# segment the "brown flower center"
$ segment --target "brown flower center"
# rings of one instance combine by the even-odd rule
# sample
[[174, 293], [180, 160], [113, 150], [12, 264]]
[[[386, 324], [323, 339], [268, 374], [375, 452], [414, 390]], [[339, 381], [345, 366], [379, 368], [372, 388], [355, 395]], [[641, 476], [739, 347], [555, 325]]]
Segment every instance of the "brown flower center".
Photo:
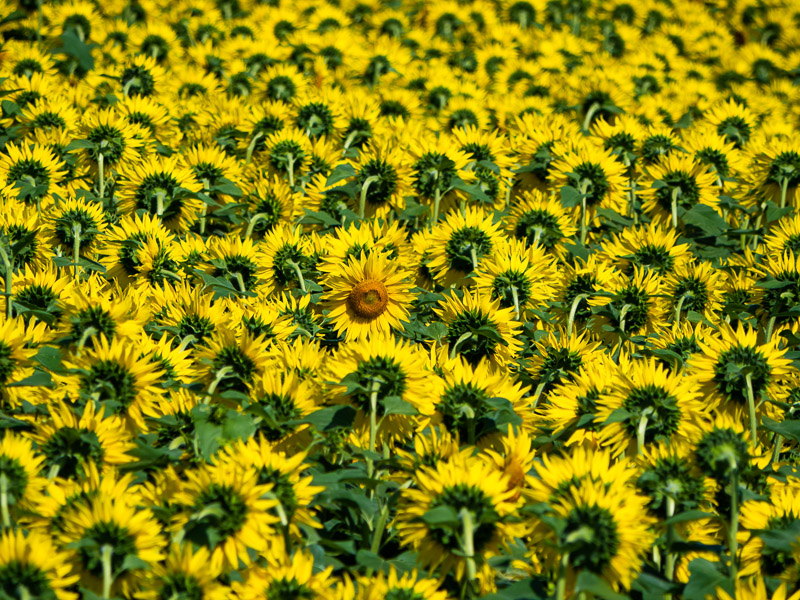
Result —
[[381, 281], [369, 280], [358, 283], [350, 292], [347, 299], [347, 305], [357, 316], [367, 319], [373, 319], [379, 316], [385, 311], [388, 304], [388, 291], [386, 287]]

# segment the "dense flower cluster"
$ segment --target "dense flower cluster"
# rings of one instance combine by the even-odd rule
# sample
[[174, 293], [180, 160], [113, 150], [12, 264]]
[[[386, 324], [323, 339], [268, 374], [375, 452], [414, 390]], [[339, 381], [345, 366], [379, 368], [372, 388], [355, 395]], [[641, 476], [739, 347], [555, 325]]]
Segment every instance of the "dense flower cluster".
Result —
[[800, 4], [786, 0], [609, 0], [464, 0], [458, 1], [288, 0], [0, 0], [0, 117], [0, 600], [390, 600], [623, 598], [800, 598], [800, 180]]

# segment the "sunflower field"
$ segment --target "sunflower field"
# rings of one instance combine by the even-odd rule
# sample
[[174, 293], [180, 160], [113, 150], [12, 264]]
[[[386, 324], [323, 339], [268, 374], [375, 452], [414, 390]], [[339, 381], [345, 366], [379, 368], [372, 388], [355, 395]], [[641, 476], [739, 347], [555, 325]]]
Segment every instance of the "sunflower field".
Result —
[[0, 0], [0, 600], [733, 600], [800, 600], [800, 1], [789, 0]]

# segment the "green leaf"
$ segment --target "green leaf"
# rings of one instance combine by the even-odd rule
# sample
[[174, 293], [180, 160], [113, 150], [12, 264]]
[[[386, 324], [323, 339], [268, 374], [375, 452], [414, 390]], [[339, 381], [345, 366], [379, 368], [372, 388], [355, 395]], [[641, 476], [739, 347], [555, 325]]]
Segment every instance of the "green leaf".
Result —
[[683, 215], [682, 219], [685, 224], [694, 225], [708, 235], [717, 236], [727, 231], [728, 225], [716, 211], [710, 206], [703, 204], [697, 204], [689, 210]]
[[581, 205], [583, 196], [578, 189], [568, 185], [562, 187], [560, 191], [562, 204], [566, 207], [573, 207]]
[[381, 402], [384, 407], [384, 414], [388, 415], [392, 414], [399, 415], [406, 415], [413, 416], [418, 414], [417, 409], [412, 405], [403, 399], [397, 396], [391, 396], [384, 398]]
[[53, 385], [52, 379], [49, 373], [38, 369], [35, 369], [34, 373], [20, 381], [6, 384], [7, 387], [52, 387]]
[[630, 419], [634, 414], [621, 407], [614, 410], [609, 416], [603, 424], [604, 426], [607, 425], [624, 421]]
[[378, 555], [370, 551], [359, 549], [356, 554], [356, 560], [357, 564], [367, 569], [372, 569], [373, 571], [380, 572], [388, 569], [388, 563], [385, 561]]
[[722, 587], [729, 594], [733, 597], [733, 590], [730, 585], [730, 581], [728, 577], [722, 574], [719, 569], [720, 565], [701, 558], [695, 558], [689, 565], [690, 577], [683, 594], [683, 598], [705, 598], [709, 596], [717, 597], [716, 591], [717, 587]]
[[482, 203], [489, 204], [493, 203], [493, 199], [488, 196], [481, 188], [478, 184], [468, 184], [460, 179], [456, 178], [452, 183], [452, 188], [463, 192], [467, 194], [477, 201]]
[[781, 422], [776, 421], [767, 417], [763, 417], [761, 423], [763, 428], [783, 436], [785, 439], [797, 442], [800, 441], [800, 421], [794, 420], [788, 420]]
[[680, 513], [663, 522], [664, 526], [674, 525], [683, 522], [696, 520], [704, 518], [715, 518], [715, 514], [699, 510], [688, 510]]
[[431, 527], [439, 527], [437, 528], [448, 527], [457, 528], [461, 527], [460, 519], [454, 508], [448, 505], [440, 505], [425, 512], [421, 518], [425, 523]]
[[344, 163], [336, 166], [326, 180], [326, 187], [329, 187], [343, 180], [356, 176], [357, 173], [353, 166], [348, 163]]
[[628, 596], [623, 595], [616, 592], [600, 577], [587, 571], [583, 571], [578, 576], [576, 583], [576, 592], [588, 592], [599, 598], [606, 600], [627, 600]]
[[341, 406], [327, 407], [314, 412], [304, 418], [301, 422], [313, 425], [317, 430], [323, 432], [339, 428], [352, 427], [355, 418], [356, 412], [353, 407], [346, 405], [339, 405]]

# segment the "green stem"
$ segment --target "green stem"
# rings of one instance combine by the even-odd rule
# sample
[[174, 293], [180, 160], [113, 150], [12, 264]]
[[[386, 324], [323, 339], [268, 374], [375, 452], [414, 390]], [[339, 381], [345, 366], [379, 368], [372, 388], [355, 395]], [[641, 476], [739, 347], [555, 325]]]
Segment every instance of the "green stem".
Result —
[[[672, 582], [674, 578], [675, 565], [676, 561], [676, 554], [672, 550], [675, 536], [674, 525], [670, 524], [667, 529], [666, 548], [667, 552], [666, 561], [665, 576], [668, 581]], [[675, 499], [671, 496], [667, 496], [667, 520], [673, 517], [675, 513]], [[669, 600], [672, 598], [671, 594], [665, 594], [665, 600]]]
[[746, 373], [746, 382], [748, 406], [750, 422], [751, 446], [755, 447], [756, 443], [757, 425], [758, 427], [754, 394], [752, 383], [752, 378], [751, 373]]
[[781, 189], [780, 208], [785, 208], [788, 190], [789, 179], [784, 176], [781, 180]]
[[211, 397], [214, 393], [219, 384], [228, 374], [232, 372], [232, 367], [226, 366], [217, 371], [214, 381], [210, 385], [207, 391], [207, 396]]
[[441, 198], [441, 191], [437, 176], [436, 181], [436, 187], [434, 193], [434, 200], [433, 215], [432, 224], [435, 225], [438, 221], [440, 208]]
[[234, 274], [236, 280], [240, 291], [241, 293], [245, 293], [247, 290], [241, 273], [237, 271]]
[[472, 262], [473, 267], [473, 271], [476, 271], [478, 268], [478, 261], [476, 249], [474, 245], [470, 245], [470, 254]]
[[306, 286], [302, 271], [298, 263], [294, 261], [290, 260], [286, 263], [291, 266], [295, 273], [297, 277], [298, 283], [303, 293], [307, 292]]
[[246, 153], [246, 157], [245, 164], [249, 164], [251, 160], [256, 145], [259, 139], [263, 138], [263, 132], [258, 132], [253, 137], [247, 148]]
[[730, 475], [731, 495], [731, 515], [729, 531], [730, 570], [730, 577], [732, 584], [735, 584], [737, 578], [738, 564], [737, 566], [738, 543], [737, 539], [739, 518], [738, 497], [738, 468], [733, 468]]
[[11, 526], [11, 521], [9, 508], [8, 479], [5, 472], [0, 472], [0, 515], [2, 518], [2, 523], [3, 529], [9, 529]]
[[774, 449], [772, 459], [772, 463], [778, 462], [781, 453], [782, 447], [783, 438], [780, 434], [776, 434], [774, 440]]
[[683, 305], [685, 301], [690, 294], [687, 292], [682, 295], [676, 307], [675, 313], [674, 320], [676, 324], [680, 322], [680, 317], [682, 310]]
[[112, 568], [112, 563], [113, 547], [109, 544], [104, 544], [101, 548], [101, 556], [103, 575], [103, 598], [107, 599], [107, 600], [111, 598], [111, 588], [113, 583]]
[[249, 238], [252, 236], [255, 226], [259, 220], [265, 219], [268, 217], [267, 213], [258, 213], [253, 216], [249, 223], [245, 234], [245, 238]]
[[162, 217], [164, 210], [164, 192], [156, 192], [156, 208], [157, 212], [156, 215], [160, 218]]
[[472, 514], [467, 507], [461, 509], [460, 514], [462, 521], [462, 550], [466, 559], [467, 573], [467, 577], [465, 582], [465, 586], [472, 586], [477, 574], [475, 559], [474, 542], [474, 528]]
[[595, 113], [601, 108], [601, 104], [598, 102], [594, 102], [590, 107], [583, 121], [582, 128], [584, 131], [588, 131], [592, 119]]
[[589, 297], [588, 294], [579, 294], [573, 299], [568, 319], [567, 328], [567, 335], [571, 336], [573, 328], [576, 313], [581, 302]]
[[88, 326], [83, 332], [78, 342], [77, 349], [77, 353], [80, 354], [80, 352], [83, 348], [90, 337], [99, 332], [96, 328], [92, 326]]
[[565, 552], [559, 564], [559, 568], [557, 578], [555, 600], [565, 600], [566, 588], [566, 575], [569, 563], [569, 552]]
[[379, 554], [381, 539], [389, 516], [388, 502], [384, 502], [382, 505], [378, 521], [374, 529], [370, 549], [373, 554]]
[[287, 166], [290, 188], [294, 189], [294, 166], [295, 158], [293, 154], [289, 154], [287, 160]]
[[104, 163], [104, 156], [103, 152], [100, 152], [97, 157], [98, 165], [99, 181], [98, 179], [99, 196], [101, 200], [105, 198]]
[[650, 409], [646, 409], [642, 414], [639, 421], [637, 429], [637, 455], [642, 456], [644, 452], [645, 440], [648, 421], [649, 414]]
[[374, 182], [380, 180], [379, 176], [373, 175], [374, 176], [367, 177], [361, 187], [360, 197], [359, 202], [359, 218], [364, 219], [365, 210], [366, 204], [366, 199], [369, 187]]
[[582, 245], [585, 245], [587, 233], [587, 210], [586, 197], [584, 193], [581, 199], [581, 210], [580, 233], [580, 241]]
[[373, 380], [370, 392], [370, 413], [369, 446], [370, 456], [367, 457], [367, 467], [368, 477], [372, 478], [374, 471], [374, 465], [372, 455], [375, 451], [377, 432], [377, 398], [380, 387], [380, 382]]
[[769, 318], [767, 329], [765, 333], [765, 338], [766, 344], [770, 342], [773, 334], [774, 326], [776, 321], [776, 317], [774, 315]]
[[4, 273], [4, 285], [5, 289], [4, 294], [6, 301], [6, 314], [8, 319], [12, 319], [13, 309], [13, 304], [12, 300], [13, 292], [12, 288], [13, 266], [12, 262], [9, 257], [9, 253], [0, 245], [0, 258], [2, 258]]
[[[201, 216], [199, 222], [199, 229], [200, 235], [205, 235], [206, 226], [207, 222], [207, 213], [208, 205], [204, 200], [201, 211]], [[210, 187], [210, 183], [208, 179], [204, 178], [203, 180], [204, 192], [207, 197], [209, 195]]]
[[450, 359], [454, 359], [457, 354], [459, 346], [465, 341], [472, 337], [472, 332], [466, 332], [458, 338], [453, 346], [450, 351], [449, 355]]
[[620, 331], [624, 334], [625, 332], [626, 316], [630, 309], [634, 306], [630, 304], [625, 304], [622, 308], [620, 312]]
[[537, 406], [545, 386], [546, 386], [546, 382], [540, 382], [537, 386], [533, 397], [532, 406], [532, 410], [535, 410]]
[[76, 280], [79, 275], [79, 261], [81, 237], [82, 228], [80, 223], [74, 223], [72, 228], [73, 234], [73, 275]]
[[677, 212], [678, 198], [681, 194], [681, 190], [679, 187], [675, 187], [672, 191], [671, 198], [671, 204], [672, 222], [673, 228], [677, 229], [678, 225], [678, 216]]
[[511, 288], [513, 302], [515, 310], [516, 320], [519, 321], [520, 319], [520, 310], [518, 292], [516, 285], [512, 285]]

